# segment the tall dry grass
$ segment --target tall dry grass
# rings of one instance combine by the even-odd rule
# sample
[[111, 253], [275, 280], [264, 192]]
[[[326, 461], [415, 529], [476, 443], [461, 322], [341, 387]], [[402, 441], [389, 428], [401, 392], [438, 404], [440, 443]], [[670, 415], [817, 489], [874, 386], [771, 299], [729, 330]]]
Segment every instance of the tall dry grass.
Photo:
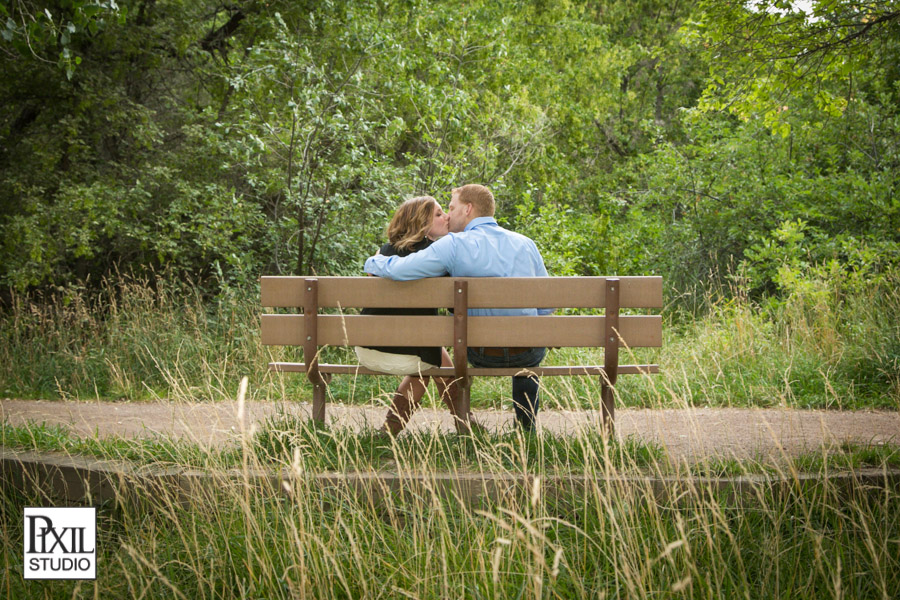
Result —
[[[3, 572], [0, 587], [9, 598], [131, 597], [136, 598], [658, 598], [894, 598], [900, 586], [900, 493], [895, 484], [849, 489], [829, 479], [800, 480], [794, 462], [782, 462], [778, 473], [748, 482], [745, 495], [725, 493], [695, 478], [684, 466], [663, 465], [661, 457], [637, 460], [626, 444], [580, 432], [571, 437], [571, 453], [581, 456], [577, 484], [553, 478], [533, 457], [527, 436], [512, 436], [499, 448], [473, 438], [473, 459], [464, 469], [434, 467], [435, 440], [424, 435], [420, 444], [390, 444], [390, 479], [366, 478], [352, 485], [338, 478], [323, 482], [320, 456], [338, 446], [341, 472], [368, 471], [372, 463], [354, 445], [358, 433], [336, 430], [314, 435], [287, 429], [268, 433], [297, 441], [275, 450], [249, 429], [238, 435], [239, 463], [218, 464], [210, 454], [202, 483], [189, 492], [152, 483], [124, 485], [121, 500], [99, 507], [98, 580], [91, 582], [26, 582], [21, 579], [22, 507], [48, 503], [39, 494], [25, 495], [3, 488]], [[493, 485], [469, 494], [447, 480], [473, 473], [492, 477]], [[260, 478], [255, 474], [276, 468], [283, 478]]]
[[245, 374], [260, 382], [271, 381], [265, 368], [272, 355], [258, 343], [258, 308], [248, 294], [240, 299], [231, 294], [206, 298], [195, 284], [162, 278], [151, 281], [124, 277], [106, 281], [98, 288], [75, 288], [53, 296], [15, 296], [0, 325], [0, 393], [15, 397], [133, 399], [165, 397], [177, 400], [214, 401], [234, 397], [227, 383]]
[[[166, 397], [184, 402], [229, 399], [228, 382], [248, 375], [253, 399], [309, 398], [309, 389], [300, 375], [271, 375], [265, 368], [271, 360], [303, 360], [299, 348], [264, 348], [259, 342], [258, 290], [227, 290], [216, 297], [205, 297], [188, 283], [121, 279], [104, 283], [98, 291], [71, 290], [61, 297], [15, 297], [0, 320], [0, 394], [13, 397], [135, 399]], [[663, 372], [653, 377], [622, 377], [618, 385], [620, 406], [777, 406], [831, 408], [899, 408], [900, 397], [900, 275], [890, 273], [872, 284], [848, 284], [838, 279], [814, 278], [783, 298], [762, 303], [747, 299], [740, 284], [725, 294], [709, 290], [700, 302], [704, 311], [687, 313], [685, 302], [673, 301], [664, 311], [664, 348], [624, 352], [623, 361], [660, 363]], [[595, 408], [599, 397], [599, 378], [545, 378], [542, 405], [552, 408]], [[335, 378], [330, 387], [331, 399], [352, 403], [387, 402], [399, 379], [361, 376]], [[472, 396], [476, 407], [501, 407], [510, 405], [509, 381], [492, 378], [476, 378]], [[602, 353], [588, 349], [553, 350], [545, 364], [602, 364]], [[325, 349], [327, 360], [356, 360], [347, 349]]]

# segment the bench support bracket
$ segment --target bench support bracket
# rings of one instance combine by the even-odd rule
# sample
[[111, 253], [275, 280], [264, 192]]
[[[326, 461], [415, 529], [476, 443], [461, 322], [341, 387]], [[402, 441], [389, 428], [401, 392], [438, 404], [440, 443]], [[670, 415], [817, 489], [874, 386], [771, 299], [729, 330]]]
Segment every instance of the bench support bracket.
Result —
[[453, 356], [455, 377], [458, 388], [457, 409], [459, 413], [467, 417], [470, 413], [470, 401], [471, 379], [467, 372], [467, 355], [468, 341], [467, 337], [468, 313], [468, 282], [456, 280], [453, 285], [454, 295], [454, 352]]
[[312, 419], [319, 424], [324, 424], [325, 420], [326, 381], [319, 371], [318, 366], [318, 341], [317, 337], [318, 299], [318, 279], [306, 279], [303, 294], [303, 305], [306, 338], [303, 344], [304, 359], [306, 364], [306, 372], [313, 389], [313, 396]]
[[618, 371], [618, 356], [620, 339], [619, 332], [620, 280], [616, 278], [606, 278], [606, 301], [604, 335], [604, 374], [601, 378], [601, 425], [612, 432], [615, 413], [614, 387], [617, 379]]

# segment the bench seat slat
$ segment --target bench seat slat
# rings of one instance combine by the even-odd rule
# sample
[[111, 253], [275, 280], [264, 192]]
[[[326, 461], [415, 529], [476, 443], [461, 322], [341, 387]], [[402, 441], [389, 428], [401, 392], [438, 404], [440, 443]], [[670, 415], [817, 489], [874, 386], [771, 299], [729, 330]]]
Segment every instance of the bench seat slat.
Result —
[[[319, 315], [318, 320], [318, 345], [341, 346], [453, 346], [453, 316], [399, 316]], [[468, 347], [496, 346], [507, 347], [545, 346], [552, 347], [603, 347], [604, 316], [540, 316], [536, 317], [469, 317]], [[619, 317], [620, 335], [628, 347], [658, 347], [662, 345], [662, 321], [660, 315], [624, 315]], [[302, 346], [305, 339], [304, 320], [302, 315], [262, 315], [262, 344], [267, 345], [291, 345]]]
[[[604, 371], [604, 366], [545, 366], [547, 367], [523, 368], [482, 368], [468, 367], [468, 374], [474, 376], [511, 376], [524, 371], [532, 372], [541, 376], [563, 376], [580, 375], [595, 376], [602, 375]], [[319, 372], [336, 374], [381, 375], [386, 374], [355, 365], [331, 364], [318, 364]], [[654, 374], [659, 372], [659, 365], [653, 364], [644, 365], [619, 365], [618, 374]], [[306, 363], [275, 362], [269, 364], [269, 370], [276, 372], [295, 372], [302, 373], [306, 371]], [[430, 376], [454, 377], [454, 368], [448, 367], [423, 371], [421, 375]]]
[[[455, 278], [443, 277], [409, 281], [393, 281], [376, 277], [317, 277], [319, 306], [328, 308], [391, 307], [403, 308], [420, 307], [436, 307], [453, 308], [453, 280], [478, 282], [469, 286], [469, 308], [605, 308], [606, 277], [547, 277], [549, 285], [537, 285], [534, 278]], [[620, 280], [620, 308], [661, 308], [663, 304], [662, 278], [657, 276], [622, 276]], [[261, 278], [261, 298], [263, 307], [301, 307], [305, 277], [266, 276]]]

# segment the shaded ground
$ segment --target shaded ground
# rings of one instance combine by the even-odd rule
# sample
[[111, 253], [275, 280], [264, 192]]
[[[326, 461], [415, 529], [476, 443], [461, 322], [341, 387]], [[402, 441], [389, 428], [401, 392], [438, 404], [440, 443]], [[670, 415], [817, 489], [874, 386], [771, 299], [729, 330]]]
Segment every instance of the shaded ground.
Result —
[[[692, 409], [621, 409], [617, 411], [616, 432], [619, 436], [635, 435], [642, 440], [656, 442], [666, 449], [672, 459], [695, 461], [711, 456], [745, 458], [779, 458], [848, 442], [867, 444], [900, 443], [900, 413], [881, 411], [854, 411], [850, 412], [779, 409], [696, 408]], [[66, 424], [79, 436], [151, 437], [159, 434], [183, 437], [204, 445], [228, 443], [244, 430], [253, 431], [267, 418], [280, 413], [309, 416], [310, 406], [304, 403], [247, 403], [240, 419], [238, 403], [176, 403], [168, 401], [130, 403], [112, 402], [33, 401], [4, 399], [0, 401], [0, 419], [13, 425], [29, 423]], [[384, 408], [328, 404], [328, 422], [351, 427], [380, 426], [385, 412]], [[597, 427], [597, 414], [589, 411], [541, 411], [539, 419], [540, 427], [556, 433], [572, 432], [585, 427]], [[423, 409], [414, 414], [410, 429], [437, 427], [450, 431], [453, 424], [445, 411]], [[475, 412], [478, 421], [494, 430], [512, 427], [512, 412], [488, 410]]]

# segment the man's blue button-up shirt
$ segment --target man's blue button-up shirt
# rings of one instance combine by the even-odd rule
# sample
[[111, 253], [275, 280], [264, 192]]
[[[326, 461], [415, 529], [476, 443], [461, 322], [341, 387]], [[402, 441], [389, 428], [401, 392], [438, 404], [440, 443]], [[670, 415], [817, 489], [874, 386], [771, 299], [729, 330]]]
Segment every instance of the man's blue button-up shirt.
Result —
[[[533, 241], [527, 237], [500, 227], [493, 217], [479, 217], [472, 220], [461, 233], [450, 233], [427, 248], [404, 257], [376, 255], [366, 260], [365, 269], [367, 273], [394, 280], [411, 280], [449, 275], [456, 277], [544, 277], [548, 275], [541, 255]], [[469, 314], [473, 316], [523, 316], [553, 313], [552, 309], [525, 308], [521, 309], [470, 309]]]

